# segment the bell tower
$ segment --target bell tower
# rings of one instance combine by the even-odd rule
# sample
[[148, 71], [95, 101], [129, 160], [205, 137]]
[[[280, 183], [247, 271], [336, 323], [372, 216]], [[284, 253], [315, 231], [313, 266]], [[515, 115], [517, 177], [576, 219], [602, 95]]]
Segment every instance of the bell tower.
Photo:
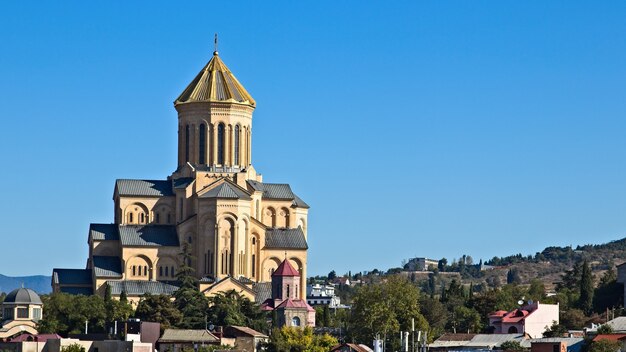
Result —
[[216, 44], [216, 48], [211, 59], [175, 101], [174, 105], [178, 113], [178, 169], [189, 162], [194, 167], [206, 171], [237, 172], [248, 167], [251, 163], [252, 115], [256, 105], [255, 101], [235, 77], [219, 56]]

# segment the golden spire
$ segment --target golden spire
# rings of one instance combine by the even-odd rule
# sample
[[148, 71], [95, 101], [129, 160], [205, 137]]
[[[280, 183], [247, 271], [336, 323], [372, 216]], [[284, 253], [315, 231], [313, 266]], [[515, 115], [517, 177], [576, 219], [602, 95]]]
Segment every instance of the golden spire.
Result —
[[252, 97], [235, 77], [228, 67], [223, 62], [218, 55], [218, 37], [215, 33], [214, 42], [214, 51], [213, 56], [206, 66], [201, 70], [190, 84], [186, 88], [174, 103], [176, 105], [188, 103], [209, 102], [227, 102], [246, 105], [255, 107], [256, 103]]

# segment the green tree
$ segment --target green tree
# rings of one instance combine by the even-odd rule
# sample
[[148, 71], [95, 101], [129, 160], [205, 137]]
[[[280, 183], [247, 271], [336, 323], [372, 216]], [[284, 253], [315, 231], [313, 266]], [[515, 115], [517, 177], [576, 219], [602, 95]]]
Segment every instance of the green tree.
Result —
[[214, 324], [220, 326], [237, 325], [242, 326], [246, 326], [258, 331], [268, 331], [267, 319], [267, 315], [261, 310], [259, 305], [251, 301], [234, 290], [217, 293], [208, 299], [209, 307], [207, 314], [208, 320]]
[[623, 300], [624, 292], [622, 284], [617, 282], [617, 275], [614, 268], [611, 266], [603, 275], [598, 286], [594, 292], [593, 299], [593, 303], [594, 311], [600, 313], [604, 312], [607, 309], [613, 308], [623, 305]]
[[582, 310], [578, 309], [568, 309], [560, 311], [560, 323], [565, 326], [569, 329], [582, 329], [585, 327], [588, 320], [587, 316]]
[[331, 270], [333, 271], [329, 272], [328, 276], [327, 276], [329, 281], [330, 281], [334, 280], [337, 276], [335, 270]]
[[40, 333], [58, 333], [64, 336], [70, 333], [80, 333], [84, 331], [85, 323], [87, 320], [88, 332], [103, 332], [107, 314], [104, 301], [101, 297], [97, 296], [70, 295], [65, 293], [51, 293], [53, 294], [41, 296], [45, 309], [45, 313], [42, 318], [38, 323], [38, 329]]
[[458, 306], [454, 309], [452, 322], [453, 326], [453, 330], [456, 332], [469, 333], [478, 333], [482, 328], [481, 317], [477, 311], [471, 308], [468, 308], [464, 306]]
[[284, 327], [280, 329], [274, 329], [270, 337], [269, 341], [265, 347], [268, 352], [284, 352], [288, 351], [299, 352], [324, 352], [329, 351], [332, 347], [338, 343], [336, 338], [326, 334], [322, 335], [314, 335], [312, 328], [308, 327], [304, 328], [288, 327]]
[[162, 294], [160, 295], [155, 295], [145, 294], [140, 301], [135, 312], [135, 317], [141, 319], [142, 321], [157, 322], [161, 324], [161, 329], [163, 330], [169, 328], [178, 326], [181, 322], [183, 318], [182, 314], [177, 309], [171, 301], [170, 296]]
[[580, 289], [579, 308], [587, 314], [591, 313], [593, 306], [593, 292], [594, 294], [593, 278], [590, 267], [586, 259], [582, 267], [580, 285]]
[[607, 324], [604, 324], [597, 328], [597, 334], [610, 334], [614, 333], [614, 330], [611, 325]]
[[69, 345], [61, 347], [61, 352], [85, 352], [85, 347], [77, 343], [74, 343]]
[[430, 329], [428, 335], [432, 337], [437, 337], [444, 333], [448, 315], [447, 309], [444, 304], [437, 299], [424, 295], [420, 295], [420, 312], [429, 324]]
[[525, 350], [518, 341], [510, 340], [512, 341], [507, 341], [501, 344], [499, 348], [498, 347], [499, 350], [508, 351], [521, 351]]
[[[367, 343], [378, 334], [382, 336], [396, 336], [399, 331], [408, 331], [411, 327], [411, 322], [414, 318], [416, 329], [424, 330], [428, 329], [428, 323], [420, 312], [419, 305], [419, 289], [408, 281], [406, 277], [397, 275], [388, 277], [385, 281], [379, 284], [364, 286], [360, 287], [353, 298], [352, 307], [352, 313], [350, 327], [353, 334], [357, 341]], [[394, 339], [390, 341], [393, 348], [399, 348], [399, 342]]]
[[546, 295], [544, 283], [540, 280], [535, 278], [531, 280], [529, 289], [528, 290], [528, 298], [529, 298], [535, 301], [539, 301], [544, 299]]
[[519, 272], [517, 268], [511, 268], [507, 273], [507, 284], [517, 284], [521, 283], [521, 278], [519, 274]]
[[561, 337], [565, 336], [568, 332], [568, 331], [567, 327], [561, 324], [557, 324], [555, 320], [552, 325], [543, 333], [543, 336], [548, 338], [553, 337]]
[[194, 274], [194, 269], [190, 266], [194, 258], [191, 254], [188, 242], [184, 242], [180, 257], [181, 264], [178, 269], [176, 276], [180, 284], [179, 289], [174, 292], [174, 305], [183, 316], [183, 320], [178, 325], [178, 327], [188, 329], [204, 329], [206, 324], [206, 317], [208, 306], [208, 299], [198, 290], [198, 281]]
[[606, 339], [600, 339], [602, 340], [595, 341], [591, 343], [590, 352], [616, 352], [620, 351], [621, 346], [621, 342], [617, 341], [614, 341]]
[[562, 279], [560, 283], [557, 284], [557, 291], [561, 290], [565, 288], [572, 290], [579, 290], [582, 270], [582, 266], [580, 262], [574, 264], [571, 270], [565, 272], [565, 274], [561, 276]]

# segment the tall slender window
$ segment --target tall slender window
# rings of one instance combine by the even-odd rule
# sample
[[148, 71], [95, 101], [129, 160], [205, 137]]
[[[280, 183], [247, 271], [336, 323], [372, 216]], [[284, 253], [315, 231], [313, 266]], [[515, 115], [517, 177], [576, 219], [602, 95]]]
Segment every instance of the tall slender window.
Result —
[[217, 147], [218, 159], [217, 163], [223, 165], [224, 163], [224, 148], [224, 137], [225, 129], [224, 124], [219, 123], [218, 127], [217, 140]]
[[206, 162], [206, 126], [203, 124], [200, 125], [199, 136], [199, 163], [201, 164], [205, 164]]
[[186, 126], [185, 135], [185, 161], [187, 162], [189, 161], [190, 147], [190, 129], [189, 125]]
[[234, 163], [235, 165], [239, 165], [240, 155], [239, 157], [240, 149], [240, 126], [236, 125], [235, 129], [235, 133], [234, 140], [235, 138], [234, 145]]

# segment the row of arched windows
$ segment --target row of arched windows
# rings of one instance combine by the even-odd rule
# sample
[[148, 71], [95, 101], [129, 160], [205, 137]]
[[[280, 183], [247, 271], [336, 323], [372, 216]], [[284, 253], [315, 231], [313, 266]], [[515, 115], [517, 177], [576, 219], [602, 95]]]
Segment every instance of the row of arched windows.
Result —
[[176, 274], [175, 275], [175, 270], [174, 266], [159, 266], [159, 277], [169, 277], [174, 278]]
[[137, 276], [141, 277], [144, 276], [148, 276], [148, 266], [134, 265], [131, 268], [132, 276]]
[[[249, 128], [243, 128], [244, 135], [243, 137], [244, 143], [242, 143], [242, 128], [239, 124], [235, 125], [233, 136], [234, 141], [230, 140], [230, 145], [226, 146], [226, 125], [220, 122], [217, 127], [217, 141], [216, 145], [217, 153], [217, 158], [216, 163], [220, 165], [224, 165], [226, 161], [226, 149], [231, 146], [234, 148], [234, 154], [231, 161], [233, 165], [240, 165], [242, 160], [242, 152], [249, 150]], [[207, 127], [203, 122], [199, 127], [197, 148], [198, 146], [198, 164], [207, 164]], [[190, 125], [185, 125], [185, 137], [184, 153], [186, 162], [191, 161], [191, 152], [192, 146]], [[249, 154], [246, 158], [249, 159]]]
[[[131, 208], [127, 208], [126, 213], [126, 224], [146, 224], [150, 221], [148, 216], [148, 212], [143, 205], [134, 206], [134, 204]], [[153, 211], [153, 222], [157, 224], [172, 224], [172, 215], [170, 211], [164, 210], [158, 211]]]

